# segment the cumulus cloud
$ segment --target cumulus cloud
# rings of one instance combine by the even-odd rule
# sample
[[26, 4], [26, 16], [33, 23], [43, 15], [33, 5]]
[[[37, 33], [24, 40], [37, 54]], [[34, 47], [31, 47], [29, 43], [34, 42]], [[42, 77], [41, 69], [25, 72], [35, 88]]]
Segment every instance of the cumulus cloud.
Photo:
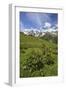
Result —
[[51, 28], [54, 29], [58, 29], [58, 25], [56, 24]]
[[47, 22], [46, 21], [43, 28], [47, 29], [51, 27], [51, 23]]

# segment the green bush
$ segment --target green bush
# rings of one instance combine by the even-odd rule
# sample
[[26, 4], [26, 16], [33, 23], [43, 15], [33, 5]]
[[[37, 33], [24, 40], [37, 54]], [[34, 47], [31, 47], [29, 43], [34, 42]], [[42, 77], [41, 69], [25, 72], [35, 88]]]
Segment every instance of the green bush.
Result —
[[54, 64], [53, 57], [52, 55], [51, 57], [51, 53], [47, 53], [46, 58], [46, 64], [50, 65]]
[[43, 58], [42, 55], [37, 54], [32, 52], [31, 56], [28, 58], [26, 63], [27, 67], [33, 71], [42, 69], [44, 67], [43, 60], [42, 62]]
[[25, 50], [23, 49], [20, 50], [21, 53], [25, 53]]

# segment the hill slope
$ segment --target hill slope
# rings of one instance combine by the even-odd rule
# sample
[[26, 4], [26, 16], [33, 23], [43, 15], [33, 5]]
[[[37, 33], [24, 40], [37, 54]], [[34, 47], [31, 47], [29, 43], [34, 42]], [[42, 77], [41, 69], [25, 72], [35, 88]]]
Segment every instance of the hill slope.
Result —
[[47, 42], [46, 38], [45, 40], [43, 36], [43, 38], [31, 36], [28, 36], [22, 33], [20, 33], [20, 77], [30, 77], [45, 76], [55, 76], [58, 74], [57, 70], [58, 70], [57, 55], [57, 43], [50, 42], [49, 39]]

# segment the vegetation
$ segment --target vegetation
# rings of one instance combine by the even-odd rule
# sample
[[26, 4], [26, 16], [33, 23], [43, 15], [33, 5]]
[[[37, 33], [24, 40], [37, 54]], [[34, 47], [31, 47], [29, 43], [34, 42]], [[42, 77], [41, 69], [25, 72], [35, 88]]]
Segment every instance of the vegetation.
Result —
[[29, 35], [31, 36], [28, 36], [20, 32], [20, 77], [37, 77], [41, 76], [39, 77], [46, 76], [57, 76], [58, 74], [58, 66], [57, 53], [58, 55], [57, 46], [57, 36], [53, 37], [53, 36], [48, 34], [43, 37], [36, 37]]

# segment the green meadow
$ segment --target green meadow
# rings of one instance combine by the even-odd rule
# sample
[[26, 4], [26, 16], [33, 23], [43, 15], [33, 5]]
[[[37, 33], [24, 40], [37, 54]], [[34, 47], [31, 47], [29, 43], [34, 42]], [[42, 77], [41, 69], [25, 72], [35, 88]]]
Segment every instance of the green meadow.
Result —
[[54, 37], [50, 35], [49, 35], [42, 37], [35, 37], [31, 35], [25, 35], [24, 33], [20, 32], [20, 78], [33, 77], [42, 77], [53, 76], [57, 76], [58, 74], [58, 48], [57, 41], [57, 37], [58, 36]]

